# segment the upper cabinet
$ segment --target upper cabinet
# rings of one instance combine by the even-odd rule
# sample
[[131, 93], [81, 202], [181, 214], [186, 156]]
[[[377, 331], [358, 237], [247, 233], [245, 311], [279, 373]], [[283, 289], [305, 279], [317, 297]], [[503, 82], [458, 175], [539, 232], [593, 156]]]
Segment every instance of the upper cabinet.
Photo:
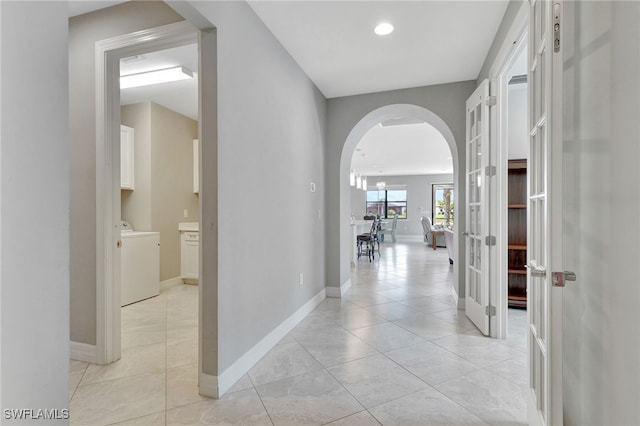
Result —
[[134, 189], [134, 129], [127, 126], [121, 125], [121, 133], [120, 137], [121, 145], [120, 159], [121, 181], [121, 189], [132, 190]]
[[197, 194], [199, 193], [199, 140], [195, 139], [193, 142], [193, 192]]

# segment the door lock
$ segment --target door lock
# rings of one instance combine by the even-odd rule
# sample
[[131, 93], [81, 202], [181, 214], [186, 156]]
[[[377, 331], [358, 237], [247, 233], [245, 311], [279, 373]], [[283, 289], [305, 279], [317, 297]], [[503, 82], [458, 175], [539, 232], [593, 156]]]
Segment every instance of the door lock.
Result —
[[564, 271], [562, 272], [552, 272], [552, 285], [556, 287], [565, 287], [567, 281], [577, 281], [576, 273], [569, 271]]

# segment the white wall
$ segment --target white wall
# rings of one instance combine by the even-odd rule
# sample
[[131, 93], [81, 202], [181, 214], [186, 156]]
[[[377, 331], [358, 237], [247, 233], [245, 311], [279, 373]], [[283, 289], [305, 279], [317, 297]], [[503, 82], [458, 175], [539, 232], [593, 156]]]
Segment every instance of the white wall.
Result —
[[529, 147], [528, 143], [527, 120], [527, 83], [522, 84], [508, 85], [508, 108], [507, 117], [508, 135], [508, 159], [524, 159], [528, 158], [528, 153]]
[[[423, 215], [431, 218], [432, 210], [432, 184], [453, 183], [453, 174], [439, 174], [434, 175], [391, 176], [371, 177], [368, 178], [370, 190], [375, 190], [375, 182], [379, 181], [383, 181], [388, 185], [406, 185], [407, 193], [407, 219], [398, 219], [396, 234], [401, 235], [419, 237], [423, 236], [423, 229], [420, 220]], [[365, 192], [354, 187], [351, 187], [351, 211], [357, 219], [362, 219], [365, 213], [366, 199]], [[444, 238], [440, 241], [444, 246]]]
[[[1, 314], [0, 409], [46, 408], [62, 410], [68, 407], [69, 342], [69, 169], [67, 68], [68, 64], [67, 2], [0, 2], [0, 130], [0, 249], [1, 255], [0, 284], [1, 288], [0, 307]], [[5, 419], [3, 410], [1, 424], [33, 424], [33, 420], [20, 422]], [[66, 420], [50, 421], [39, 420], [39, 424], [67, 424]]]
[[569, 283], [563, 292], [564, 412], [566, 425], [604, 424], [611, 425], [631, 425], [640, 422], [640, 261], [640, 144], [640, 25], [640, 2], [567, 2], [564, 16], [575, 15], [575, 23], [567, 22], [568, 34], [564, 51], [564, 143], [563, 268], [577, 273], [577, 282]]

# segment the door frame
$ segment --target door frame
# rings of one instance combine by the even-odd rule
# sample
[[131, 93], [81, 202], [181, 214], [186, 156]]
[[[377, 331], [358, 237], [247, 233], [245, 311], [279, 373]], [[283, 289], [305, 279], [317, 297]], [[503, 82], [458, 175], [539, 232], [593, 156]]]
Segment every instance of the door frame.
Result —
[[120, 284], [120, 222], [121, 218], [120, 205], [120, 144], [114, 142], [119, 141], [120, 115], [119, 60], [125, 57], [195, 43], [199, 41], [199, 30], [185, 20], [175, 23], [122, 35], [96, 42], [95, 58], [96, 72], [96, 257], [96, 359], [99, 364], [107, 364], [118, 360], [121, 355]]
[[496, 307], [496, 315], [490, 318], [490, 335], [495, 338], [506, 339], [508, 332], [508, 280], [507, 276], [508, 264], [508, 135], [507, 127], [508, 117], [508, 72], [521, 53], [528, 48], [528, 10], [528, 5], [526, 1], [518, 14], [501, 50], [504, 51], [501, 59], [496, 61], [490, 71], [490, 95], [496, 97], [496, 104], [492, 110], [490, 128], [490, 137], [492, 162], [496, 167], [496, 190], [495, 195], [492, 199], [493, 205], [492, 229], [496, 230], [496, 259], [494, 264], [497, 272], [492, 277], [490, 291], [490, 304]]

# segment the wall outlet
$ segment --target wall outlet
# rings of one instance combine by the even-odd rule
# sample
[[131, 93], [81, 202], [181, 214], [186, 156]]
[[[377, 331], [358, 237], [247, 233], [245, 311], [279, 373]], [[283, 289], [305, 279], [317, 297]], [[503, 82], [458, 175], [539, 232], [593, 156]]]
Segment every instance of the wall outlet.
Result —
[[301, 287], [304, 283], [304, 276], [302, 272], [299, 275], [299, 284]]
[[187, 218], [189, 216], [188, 209], [184, 209], [183, 214], [184, 218]]

